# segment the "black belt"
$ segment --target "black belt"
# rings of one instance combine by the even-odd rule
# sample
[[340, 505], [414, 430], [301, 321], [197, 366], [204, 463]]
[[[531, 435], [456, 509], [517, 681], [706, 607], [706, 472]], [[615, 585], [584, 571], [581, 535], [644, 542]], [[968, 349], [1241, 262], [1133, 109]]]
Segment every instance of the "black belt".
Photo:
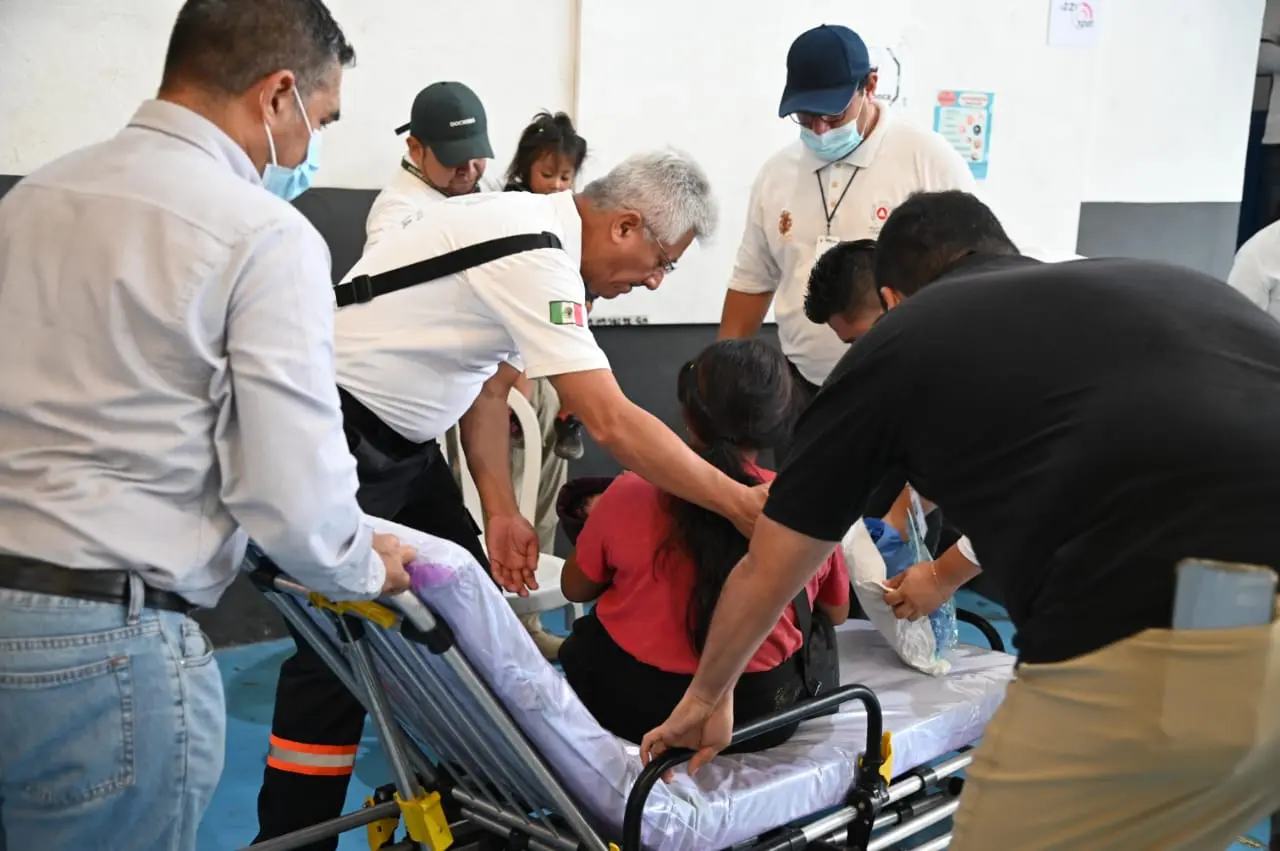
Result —
[[[0, 554], [0, 588], [118, 604], [125, 606], [129, 604], [130, 575], [127, 571], [107, 570], [71, 569], [29, 558]], [[174, 593], [145, 586], [142, 608], [159, 609], [187, 614], [197, 608], [184, 598]]]

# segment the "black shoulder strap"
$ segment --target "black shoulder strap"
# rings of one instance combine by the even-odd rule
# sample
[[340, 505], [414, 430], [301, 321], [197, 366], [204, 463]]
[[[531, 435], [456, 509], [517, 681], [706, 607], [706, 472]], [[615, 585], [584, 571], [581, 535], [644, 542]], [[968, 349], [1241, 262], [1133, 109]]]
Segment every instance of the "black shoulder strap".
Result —
[[361, 275], [334, 287], [338, 308], [354, 304], [368, 302], [379, 296], [460, 273], [510, 255], [546, 248], [559, 249], [563, 247], [558, 237], [548, 231], [536, 234], [519, 234], [485, 241], [372, 276]]
[[812, 697], [815, 691], [814, 686], [810, 679], [810, 642], [812, 627], [812, 609], [809, 600], [806, 585], [799, 593], [793, 601], [796, 619], [796, 625], [802, 636], [802, 646], [798, 652], [797, 658], [799, 663], [801, 676], [807, 689]]

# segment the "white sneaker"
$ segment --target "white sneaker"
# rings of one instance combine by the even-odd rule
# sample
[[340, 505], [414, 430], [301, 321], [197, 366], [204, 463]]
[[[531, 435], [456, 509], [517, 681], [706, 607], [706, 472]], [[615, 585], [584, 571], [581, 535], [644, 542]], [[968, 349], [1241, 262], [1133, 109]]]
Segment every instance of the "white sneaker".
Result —
[[563, 638], [547, 632], [543, 626], [539, 614], [523, 615], [520, 619], [540, 652], [549, 661], [556, 661], [561, 646], [564, 642]]

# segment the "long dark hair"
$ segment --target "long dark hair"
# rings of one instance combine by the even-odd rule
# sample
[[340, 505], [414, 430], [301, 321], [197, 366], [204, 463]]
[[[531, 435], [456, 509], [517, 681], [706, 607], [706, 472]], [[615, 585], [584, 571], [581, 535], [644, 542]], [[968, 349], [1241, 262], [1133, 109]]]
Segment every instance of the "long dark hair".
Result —
[[576, 131], [572, 121], [566, 113], [558, 112], [554, 114], [545, 111], [537, 114], [521, 134], [514, 157], [506, 173], [508, 184], [516, 188], [528, 189], [533, 164], [545, 154], [552, 153], [568, 158], [574, 167], [575, 173], [580, 171], [587, 154], [587, 143]]
[[[759, 484], [759, 479], [747, 470], [742, 452], [774, 447], [788, 436], [792, 421], [792, 379], [785, 359], [778, 349], [760, 340], [724, 340], [712, 344], [681, 369], [676, 389], [687, 426], [700, 447], [701, 457], [736, 481], [749, 485]], [[668, 496], [666, 504], [673, 523], [664, 549], [677, 550], [694, 564], [696, 574], [687, 610], [687, 635], [698, 654], [702, 652], [714, 611], [728, 574], [747, 551], [748, 541], [729, 520], [687, 501]]]

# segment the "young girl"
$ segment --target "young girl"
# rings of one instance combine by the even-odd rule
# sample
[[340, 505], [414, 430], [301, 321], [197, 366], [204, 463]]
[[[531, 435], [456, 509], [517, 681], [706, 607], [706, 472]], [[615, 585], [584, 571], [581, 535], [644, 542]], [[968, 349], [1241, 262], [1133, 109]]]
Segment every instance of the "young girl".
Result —
[[[566, 678], [598, 721], [617, 736], [635, 742], [666, 719], [691, 682], [724, 581], [747, 549], [748, 542], [727, 519], [662, 492], [631, 472], [616, 478], [594, 504], [561, 575], [565, 597], [578, 603], [600, 598], [594, 611], [577, 622], [560, 655]], [[752, 484], [772, 480], [774, 474], [756, 465], [757, 454], [787, 436], [791, 417], [791, 377], [786, 360], [776, 348], [757, 340], [724, 340], [709, 347], [680, 372], [677, 391], [692, 448], [733, 479]], [[750, 663], [734, 692], [735, 716], [740, 723], [772, 713], [800, 699], [804, 694], [796, 654], [804, 644], [790, 606]], [[839, 624], [848, 616], [850, 584], [847, 568], [837, 550], [806, 586], [811, 604]], [[780, 744], [794, 732], [794, 726], [750, 743], [753, 750]]]
[[[570, 117], [564, 113], [540, 112], [521, 134], [515, 155], [506, 173], [506, 191], [529, 191], [541, 194], [549, 194], [572, 189], [587, 155], [587, 143], [576, 131]], [[555, 443], [550, 447], [556, 456], [570, 460], [580, 459], [584, 453], [582, 424], [568, 412], [560, 410], [555, 423]], [[522, 377], [521, 390], [528, 398], [533, 390]], [[592, 302], [587, 299], [586, 308], [590, 312]]]

